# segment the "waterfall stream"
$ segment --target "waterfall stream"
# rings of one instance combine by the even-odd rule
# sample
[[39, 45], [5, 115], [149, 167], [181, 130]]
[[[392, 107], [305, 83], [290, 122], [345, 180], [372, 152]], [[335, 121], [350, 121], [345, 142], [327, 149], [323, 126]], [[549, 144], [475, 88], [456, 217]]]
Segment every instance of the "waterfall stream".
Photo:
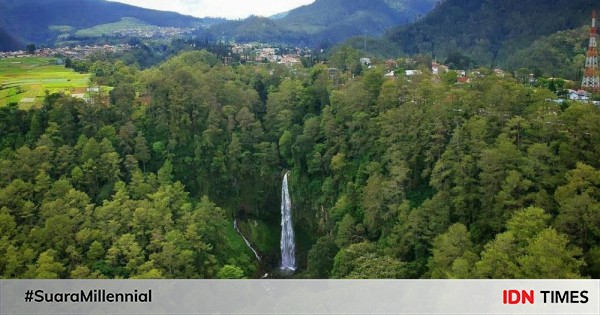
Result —
[[235, 218], [234, 221], [234, 228], [243, 239], [247, 246], [254, 254], [258, 261], [261, 261], [261, 257], [258, 255], [257, 251], [253, 248], [251, 244], [241, 232], [238, 227], [237, 220], [237, 218]]
[[282, 184], [281, 207], [281, 239], [280, 243], [281, 251], [281, 262], [280, 269], [284, 270], [293, 271], [296, 269], [295, 251], [295, 244], [292, 220], [292, 207], [288, 189], [288, 171], [284, 176]]

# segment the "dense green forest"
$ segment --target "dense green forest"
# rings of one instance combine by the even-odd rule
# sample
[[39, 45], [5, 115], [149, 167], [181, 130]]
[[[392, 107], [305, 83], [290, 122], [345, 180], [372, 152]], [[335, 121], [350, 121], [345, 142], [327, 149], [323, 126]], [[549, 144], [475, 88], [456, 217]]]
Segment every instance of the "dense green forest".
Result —
[[[145, 71], [109, 56], [96, 59], [88, 65], [95, 83], [114, 87], [110, 93], [94, 95], [89, 102], [57, 94], [48, 95], [42, 107], [23, 112], [16, 104], [0, 108], [0, 274], [6, 278], [249, 278], [276, 267], [278, 243], [281, 180], [286, 170], [291, 170], [289, 183], [298, 245], [298, 278], [600, 278], [600, 109], [590, 104], [576, 102], [554, 103], [555, 94], [544, 88], [521, 85], [517, 80], [483, 71], [468, 84], [457, 84], [453, 75], [433, 76], [425, 67], [419, 76], [384, 78], [385, 66], [361, 67], [351, 50], [334, 52], [329, 63], [294, 69], [275, 64], [225, 66], [208, 51], [185, 52]], [[274, 262], [259, 264], [232, 226], [235, 217], [246, 218], [250, 240]]]
[[585, 26], [576, 29], [558, 32], [549, 36], [543, 37], [533, 42], [530, 46], [519, 51], [507, 58], [505, 64], [508, 69], [516, 69], [525, 68], [530, 69], [549, 77], [559, 77], [577, 81], [581, 80], [582, 74], [582, 67], [585, 63], [590, 26]]
[[[444, 0], [422, 19], [414, 23], [389, 30], [384, 38], [396, 44], [408, 55], [422, 53], [433, 54], [440, 60], [444, 60], [450, 53], [459, 52], [468, 56], [479, 65], [505, 67], [514, 62], [518, 51], [528, 48], [538, 39], [562, 31], [574, 29], [590, 23], [591, 14], [597, 2], [589, 0], [558, 0], [554, 1], [536, 0], [506, 0], [502, 1], [462, 0]], [[542, 59], [527, 65], [529, 69], [535, 67], [537, 62], [544, 63], [550, 55], [558, 58], [553, 51], [545, 51], [546, 57], [535, 54]], [[538, 45], [537, 49], [543, 48]]]

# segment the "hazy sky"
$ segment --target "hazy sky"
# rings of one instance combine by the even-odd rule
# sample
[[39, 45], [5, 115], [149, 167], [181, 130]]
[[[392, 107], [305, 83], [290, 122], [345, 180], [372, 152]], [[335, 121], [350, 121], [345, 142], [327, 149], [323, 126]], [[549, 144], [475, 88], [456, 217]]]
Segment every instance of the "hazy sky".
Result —
[[314, 2], [314, 0], [218, 0], [110, 0], [129, 4], [142, 7], [168, 11], [175, 11], [183, 14], [192, 15], [198, 17], [204, 17], [209, 16], [213, 17], [240, 18], [244, 18], [252, 14], [256, 15], [267, 16], [287, 11], [300, 6]]

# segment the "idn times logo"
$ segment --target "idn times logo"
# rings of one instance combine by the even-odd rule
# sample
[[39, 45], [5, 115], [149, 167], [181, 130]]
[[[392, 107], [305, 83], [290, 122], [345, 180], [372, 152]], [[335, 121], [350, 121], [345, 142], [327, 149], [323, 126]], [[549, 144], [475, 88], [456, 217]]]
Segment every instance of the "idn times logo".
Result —
[[538, 297], [536, 302], [536, 291], [532, 290], [516, 290], [512, 289], [510, 290], [503, 290], [502, 298], [503, 304], [507, 305], [528, 304], [542, 303], [545, 304], [585, 304], [589, 302], [588, 291], [558, 291], [560, 290], [553, 291], [549, 290], [545, 291], [539, 291], [537, 295]]

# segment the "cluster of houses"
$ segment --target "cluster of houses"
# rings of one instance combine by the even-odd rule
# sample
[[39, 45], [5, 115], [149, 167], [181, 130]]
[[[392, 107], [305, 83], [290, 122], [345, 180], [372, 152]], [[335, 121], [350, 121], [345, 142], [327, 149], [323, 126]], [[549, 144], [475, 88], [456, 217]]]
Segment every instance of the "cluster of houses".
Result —
[[567, 92], [567, 97], [569, 100], [588, 101], [590, 100], [591, 95], [592, 94], [584, 90], [579, 89], [579, 90], [568, 89]]
[[139, 27], [141, 28], [136, 28], [117, 30], [112, 32], [109, 36], [120, 37], [126, 37], [149, 38], [171, 38], [191, 33], [195, 29], [191, 28], [163, 27]]
[[[466, 70], [453, 70], [457, 75], [457, 83], [459, 84], [470, 83], [472, 77], [480, 77], [483, 75], [478, 71], [472, 71], [468, 73]], [[434, 60], [431, 64], [431, 71], [433, 75], [438, 76], [447, 73], [451, 71], [448, 66], [442, 64]], [[392, 60], [386, 60], [386, 66], [389, 72], [385, 74], [386, 77], [391, 78], [395, 77], [397, 72], [392, 69], [397, 68], [397, 64]], [[416, 69], [408, 69], [403, 71], [406, 77], [411, 77], [417, 75], [421, 75], [423, 71]], [[502, 69], [497, 68], [492, 71], [498, 76], [504, 77], [505, 73]], [[369, 58], [363, 58], [362, 57], [361, 62], [365, 59], [365, 60]], [[411, 63], [409, 59], [407, 63]]]
[[[48, 57], [61, 56], [68, 57], [72, 59], [84, 59], [92, 54], [100, 52], [120, 52], [130, 50], [131, 46], [127, 44], [120, 44], [118, 45], [86, 46], [65, 47], [55, 48], [43, 48], [36, 50], [34, 56], [43, 57]], [[11, 52], [0, 52], [0, 58], [19, 58], [33, 56], [25, 51], [13, 51]]]
[[279, 48], [269, 47], [264, 47], [259, 44], [235, 44], [232, 49], [232, 53], [240, 55], [242, 60], [257, 62], [266, 62], [282, 64], [290, 66], [301, 64], [301, 56], [305, 57], [310, 56], [310, 52], [299, 48], [288, 50], [288, 53], [281, 53]]
[[[237, 54], [244, 60], [263, 63], [264, 62], [283, 64], [288, 66], [301, 65], [302, 63], [301, 57], [310, 57], [310, 51], [297, 48], [288, 50], [278, 48], [270, 47], [260, 44], [237, 44], [232, 47], [232, 53]], [[116, 45], [107, 45], [81, 46], [53, 48], [43, 48], [39, 49], [35, 52], [35, 56], [46, 57], [52, 57], [59, 56], [68, 57], [72, 59], [84, 59], [92, 54], [100, 52], [120, 52], [129, 50], [133, 47], [127, 44], [120, 44]], [[591, 98], [591, 94], [584, 90], [567, 89], [565, 97], [560, 101], [569, 100], [589, 102]], [[480, 77], [484, 76], [479, 71], [453, 70], [457, 75], [457, 84], [461, 84], [470, 83], [472, 78]], [[386, 72], [385, 77], [390, 78], [395, 78], [398, 73], [397, 70], [399, 66], [397, 61], [390, 59], [385, 61]], [[434, 60], [431, 64], [431, 74], [438, 76], [444, 74], [450, 71], [449, 67]], [[13, 51], [11, 52], [0, 52], [0, 58], [18, 58], [31, 56], [27, 51]], [[422, 71], [417, 69], [406, 69], [403, 74], [408, 77], [422, 74]], [[364, 57], [360, 59], [360, 63], [369, 68], [374, 67], [371, 58]], [[499, 77], [505, 77], [505, 73], [502, 69], [496, 68], [492, 72]], [[330, 68], [330, 77], [338, 77], [340, 74], [338, 69]], [[161, 31], [167, 32], [180, 32], [182, 29], [174, 28], [161, 28]], [[410, 58], [405, 61], [405, 65], [416, 64]], [[530, 83], [535, 78], [530, 78]], [[281, 53], [285, 51], [288, 53]]]
[[596, 101], [592, 100], [592, 95], [590, 92], [580, 89], [577, 90], [573, 89], [568, 89], [567, 88], [566, 93], [563, 97], [557, 99], [551, 100], [558, 104], [562, 104], [567, 100], [580, 102], [589, 103], [591, 102], [593, 105], [600, 106], [600, 101]]
[[253, 61], [259, 62], [263, 62], [266, 60], [271, 63], [277, 63], [281, 64], [290, 65], [301, 64], [300, 54], [279, 54], [277, 48], [267, 47], [257, 50]]
[[[590, 92], [580, 89], [576, 90], [572, 89], [567, 89], [564, 97], [554, 100], [558, 103], [562, 103], [566, 100], [586, 102], [590, 102], [592, 96]], [[473, 78], [481, 77], [485, 76], [479, 71], [475, 70], [467, 72], [466, 70], [453, 70], [457, 75], [457, 84], [461, 84], [470, 83]], [[431, 73], [437, 76], [451, 71], [448, 66], [442, 64], [435, 61], [433, 61], [431, 65]], [[385, 63], [388, 72], [384, 76], [388, 78], [395, 78], [398, 72], [393, 69], [398, 69], [398, 64], [393, 60], [389, 59]], [[404, 70], [404, 75], [408, 78], [422, 74], [422, 71], [417, 69]], [[492, 70], [493, 74], [499, 77], [506, 77], [506, 72], [498, 67]], [[371, 60], [368, 58], [361, 58], [360, 62], [365, 65], [371, 67]], [[527, 80], [531, 85], [536, 82], [534, 75], [530, 74]], [[594, 100], [592, 103], [600, 106], [600, 102]], [[405, 64], [411, 64], [410, 60]]]

